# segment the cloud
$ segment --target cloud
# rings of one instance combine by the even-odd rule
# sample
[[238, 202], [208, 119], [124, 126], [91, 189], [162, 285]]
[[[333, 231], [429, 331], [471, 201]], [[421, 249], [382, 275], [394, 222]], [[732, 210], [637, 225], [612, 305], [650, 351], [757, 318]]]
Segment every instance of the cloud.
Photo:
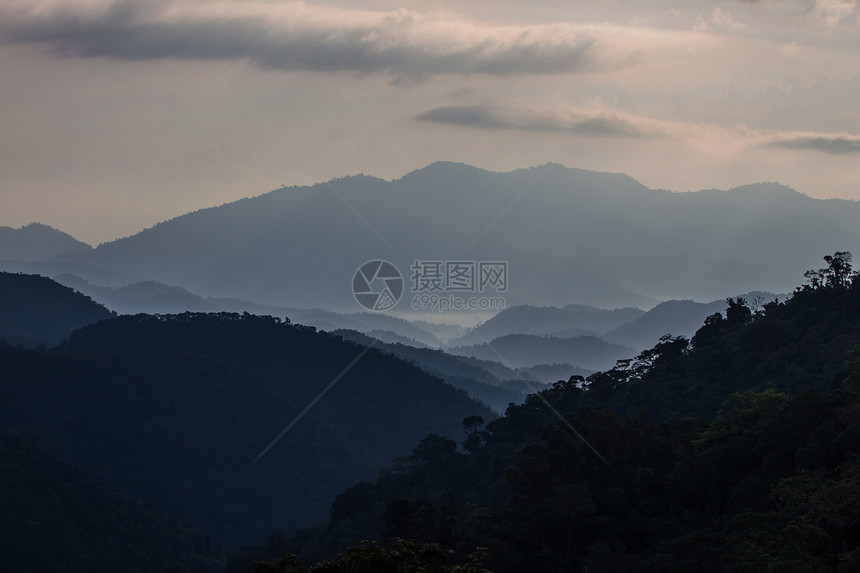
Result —
[[745, 24], [741, 23], [736, 20], [727, 12], [722, 11], [720, 8], [716, 8], [713, 14], [713, 20], [716, 25], [725, 29], [734, 30], [739, 30], [747, 26]]
[[418, 115], [415, 119], [429, 122], [458, 125], [464, 127], [487, 129], [509, 129], [536, 132], [570, 132], [584, 135], [608, 137], [654, 137], [668, 135], [668, 131], [653, 120], [633, 116], [613, 110], [528, 110], [492, 107], [484, 105], [458, 105], [433, 108]]
[[699, 15], [693, 30], [700, 32], [708, 32], [714, 30], [719, 30], [731, 32], [737, 32], [747, 27], [746, 24], [740, 22], [735, 19], [726, 11], [724, 11], [718, 7], [714, 11], [710, 21]]
[[857, 8], [857, 4], [856, 0], [816, 0], [813, 8], [811, 14], [814, 19], [822, 24], [829, 27], [833, 27], [850, 23], [855, 19], [852, 17]]
[[815, 150], [835, 155], [840, 155], [856, 153], [860, 153], [860, 136], [845, 134], [827, 134], [800, 133], [796, 134], [785, 134], [774, 136], [765, 143], [766, 146], [800, 150]]
[[518, 130], [526, 132], [571, 133], [585, 136], [651, 139], [660, 138], [692, 148], [722, 152], [732, 149], [739, 153], [750, 147], [776, 148], [796, 150], [812, 150], [838, 156], [860, 153], [860, 135], [805, 132], [763, 132], [740, 124], [729, 126], [700, 122], [670, 121], [635, 115], [615, 109], [557, 107], [542, 109], [481, 105], [456, 105], [432, 108], [416, 116], [417, 120], [485, 130]]
[[555, 74], [600, 71], [630, 66], [636, 61], [638, 51], [622, 31], [609, 32], [597, 26], [566, 24], [523, 26], [493, 26], [464, 20], [440, 11], [426, 14], [405, 10], [378, 12], [316, 6], [300, 2], [290, 3], [182, 2], [122, 0], [105, 5], [75, 6], [64, 5], [39, 9], [0, 9], [0, 36], [6, 43], [43, 45], [63, 56], [110, 58], [120, 60], [178, 59], [183, 60], [246, 60], [261, 68], [281, 70], [345, 71], [413, 76], [449, 74]]

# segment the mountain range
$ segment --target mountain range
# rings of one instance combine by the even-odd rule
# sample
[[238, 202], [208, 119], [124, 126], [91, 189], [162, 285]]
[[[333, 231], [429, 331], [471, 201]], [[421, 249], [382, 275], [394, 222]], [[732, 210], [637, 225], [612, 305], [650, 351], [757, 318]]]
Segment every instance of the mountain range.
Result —
[[589, 370], [604, 370], [612, 367], [617, 360], [632, 357], [635, 353], [635, 349], [610, 343], [596, 336], [578, 336], [566, 338], [521, 334], [509, 334], [481, 344], [448, 348], [448, 352], [456, 355], [473, 357], [485, 360], [496, 360], [513, 367], [518, 368], [563, 362], [567, 362]]
[[629, 308], [607, 310], [580, 304], [571, 304], [561, 308], [553, 307], [538, 307], [531, 305], [520, 305], [506, 308], [459, 338], [449, 341], [448, 346], [459, 346], [484, 343], [500, 336], [511, 334], [525, 334], [548, 335], [564, 338], [587, 335], [599, 335], [641, 317], [646, 312], [638, 308]]
[[[51, 278], [59, 283], [83, 293], [115, 312], [122, 314], [136, 314], [141, 313], [164, 314], [187, 312], [238, 312], [285, 317], [296, 323], [315, 327], [323, 330], [356, 329], [365, 332], [373, 331], [377, 334], [376, 338], [408, 343], [419, 346], [439, 346], [443, 342], [430, 331], [435, 325], [410, 321], [380, 313], [362, 312], [342, 314], [319, 308], [304, 309], [267, 305], [236, 299], [203, 297], [182, 288], [151, 281], [136, 282], [121, 286], [110, 287], [93, 284], [71, 273], [64, 273]], [[456, 329], [451, 332], [460, 332], [465, 329]]]
[[[485, 292], [480, 295], [503, 295], [508, 306], [523, 304], [564, 306], [573, 302], [607, 308], [650, 306], [667, 299], [715, 300], [731, 293], [761, 290], [786, 293], [801, 273], [815, 264], [823, 252], [860, 249], [855, 223], [860, 217], [860, 202], [814, 199], [776, 183], [753, 184], [726, 191], [710, 190], [682, 193], [651, 189], [624, 175], [572, 169], [552, 164], [500, 174], [457, 163], [436, 163], [391, 182], [360, 174], [310, 186], [281, 188], [256, 197], [190, 213], [92, 249], [72, 249], [42, 264], [50, 266], [49, 277], [68, 271], [96, 284], [108, 285], [92, 278], [99, 273], [110, 278], [124, 276], [176, 285], [207, 297], [237, 298], [273, 305], [346, 311], [360, 311], [349, 288], [356, 269], [367, 260], [386, 259], [398, 266], [407, 288], [397, 308], [407, 313], [410, 307], [412, 267], [415, 261], [507, 261], [509, 286], [503, 293]], [[40, 273], [31, 260], [29, 269], [13, 269]]]

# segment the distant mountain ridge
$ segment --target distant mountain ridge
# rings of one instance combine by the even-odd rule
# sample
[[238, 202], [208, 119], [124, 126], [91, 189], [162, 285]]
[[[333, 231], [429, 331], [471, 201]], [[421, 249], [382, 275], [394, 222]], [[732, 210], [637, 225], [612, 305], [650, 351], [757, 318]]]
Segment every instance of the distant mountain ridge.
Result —
[[[697, 302], [690, 300], [674, 300], [664, 301], [647, 311], [631, 308], [608, 310], [597, 309], [586, 305], [574, 304], [560, 308], [552, 307], [534, 307], [526, 305], [508, 308], [457, 339], [450, 341], [448, 347], [480, 345], [500, 337], [517, 334], [530, 334], [550, 337], [554, 339], [582, 336], [583, 329], [574, 326], [566, 330], [556, 330], [563, 324], [573, 324], [595, 328], [602, 340], [636, 350], [642, 350], [652, 347], [664, 334], [691, 337], [707, 317], [715, 313], [724, 313], [727, 305], [725, 297], [709, 302]], [[784, 300], [789, 296], [757, 291], [732, 297], [743, 298], [749, 305], [762, 304], [776, 300]]]
[[484, 343], [500, 336], [511, 334], [526, 334], [549, 335], [564, 338], [587, 335], [599, 335], [631, 321], [645, 314], [643, 310], [636, 308], [628, 308], [608, 310], [580, 304], [572, 304], [561, 308], [524, 305], [508, 307], [462, 336], [449, 342], [447, 346], [458, 346]]
[[[689, 338], [699, 329], [706, 318], [715, 313], [725, 314], [727, 303], [725, 298], [705, 303], [688, 300], [672, 300], [661, 303], [639, 317], [604, 334], [603, 338], [612, 343], [624, 345], [641, 350], [652, 347], [664, 335], [683, 336]], [[780, 295], [757, 291], [733, 297], [744, 299], [748, 305], [763, 304], [778, 300], [785, 300], [790, 295]]]
[[[342, 314], [318, 308], [302, 309], [266, 305], [238, 299], [216, 298], [205, 298], [181, 288], [151, 281], [136, 282], [116, 287], [98, 286], [70, 273], [65, 273], [52, 277], [55, 281], [85, 294], [119, 314], [167, 314], [187, 312], [245, 312], [289, 318], [292, 322], [329, 331], [339, 329], [353, 329], [362, 332], [390, 333], [379, 337], [402, 342], [409, 340], [416, 346], [438, 346], [442, 343], [436, 336], [418, 324], [393, 316], [369, 312]], [[428, 323], [422, 323], [429, 328], [434, 328]]]
[[[818, 262], [821, 252], [860, 250], [860, 202], [814, 199], [775, 183], [754, 184], [727, 191], [708, 190], [681, 194], [648, 188], [627, 176], [574, 169], [552, 164], [499, 174], [456, 163], [435, 163], [391, 182], [361, 174], [311, 186], [283, 188], [252, 198], [190, 213], [88, 251], [63, 255], [62, 260], [176, 285], [209, 297], [231, 297], [284, 306], [358, 310], [350, 289], [352, 275], [364, 261], [382, 258], [395, 263], [408, 283], [410, 265], [416, 260], [507, 260], [510, 277], [506, 304], [563, 305], [572, 300], [601, 307], [650, 306], [659, 300], [692, 298], [711, 301], [729, 292], [744, 292], [755, 289], [782, 292], [792, 289], [795, 277]], [[352, 211], [359, 211], [379, 236]], [[407, 309], [411, 292], [399, 304]]]
[[525, 368], [554, 363], [568, 363], [587, 370], [603, 370], [613, 367], [617, 360], [632, 357], [635, 353], [634, 349], [608, 342], [596, 336], [579, 336], [568, 338], [520, 334], [508, 334], [483, 344], [448, 348], [449, 353], [464, 356], [471, 356], [485, 360], [497, 360], [510, 367], [517, 368]]
[[61, 255], [69, 253], [86, 253], [92, 250], [91, 246], [76, 239], [66, 233], [49, 226], [38, 223], [33, 223], [16, 229], [4, 226], [0, 227], [0, 260], [9, 259], [21, 261], [49, 260]]
[[348, 330], [335, 330], [331, 334], [366, 345], [372, 345], [376, 348], [419, 366], [424, 371], [441, 378], [453, 386], [465, 390], [469, 395], [490, 407], [498, 413], [503, 413], [510, 403], [521, 403], [527, 395], [559, 380], [567, 380], [573, 375], [588, 376], [593, 371], [564, 363], [541, 364], [513, 369], [502, 364], [497, 356], [492, 359], [481, 359], [429, 348], [417, 348], [413, 345], [373, 340], [373, 333], [366, 334]]
[[647, 348], [654, 344], [659, 337], [666, 334], [689, 337], [700, 327], [705, 317], [718, 312], [725, 313], [726, 304], [724, 300], [720, 300], [708, 303], [701, 303], [690, 300], [672, 300], [661, 303], [639, 318], [629, 323], [620, 326], [605, 334], [604, 338], [609, 341], [641, 349]]

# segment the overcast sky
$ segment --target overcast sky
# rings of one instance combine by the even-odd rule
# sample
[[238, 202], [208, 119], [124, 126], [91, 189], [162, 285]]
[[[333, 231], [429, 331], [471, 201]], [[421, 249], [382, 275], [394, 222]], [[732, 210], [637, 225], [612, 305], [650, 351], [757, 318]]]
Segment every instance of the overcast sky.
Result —
[[306, 2], [187, 0], [105, 1], [1, 0], [0, 21], [0, 224], [17, 227], [33, 221], [48, 223], [92, 244], [131, 234], [181, 213], [267, 192], [282, 185], [306, 184], [360, 172], [391, 179], [438, 160], [460, 161], [493, 171], [557, 162], [571, 167], [627, 173], [651, 187], [684, 191], [776, 180], [811, 196], [860, 199], [860, 14], [857, 0], [703, 0], [499, 1], [427, 2]]

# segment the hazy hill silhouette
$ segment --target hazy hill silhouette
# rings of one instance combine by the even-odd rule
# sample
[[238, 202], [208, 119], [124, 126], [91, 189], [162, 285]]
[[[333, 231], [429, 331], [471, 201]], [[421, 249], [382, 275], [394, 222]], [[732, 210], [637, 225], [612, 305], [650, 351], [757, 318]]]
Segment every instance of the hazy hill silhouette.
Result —
[[462, 336], [448, 342], [448, 346], [459, 346], [484, 343], [498, 337], [510, 334], [523, 334], [550, 335], [562, 338], [587, 335], [599, 335], [642, 316], [646, 312], [637, 308], [628, 308], [608, 310], [573, 303], [562, 308], [525, 305], [514, 306], [506, 308]]
[[[649, 348], [658, 342], [661, 336], [667, 335], [691, 337], [701, 326], [706, 317], [724, 310], [726, 306], [725, 298], [714, 302], [701, 303], [690, 300], [672, 300], [661, 303], [633, 321], [619, 326], [603, 335], [604, 340], [618, 344], [629, 346], [638, 350]], [[780, 296], [762, 292], [752, 292], [741, 296], [751, 304], [757, 297], [763, 304], [778, 299], [785, 299], [786, 295]]]
[[344, 314], [317, 308], [303, 309], [266, 305], [238, 299], [218, 298], [204, 298], [185, 289], [151, 281], [136, 282], [122, 286], [110, 287], [95, 285], [71, 273], [64, 273], [54, 277], [55, 281], [84, 293], [110, 309], [121, 314], [166, 314], [187, 312], [248, 312], [254, 314], [289, 317], [293, 322], [329, 331], [344, 328], [353, 329], [363, 332], [390, 332], [390, 338], [401, 337], [402, 341], [413, 340], [419, 345], [438, 346], [442, 341], [425, 329], [401, 318], [368, 312]]
[[689, 337], [700, 327], [705, 317], [725, 309], [725, 301], [716, 301], [708, 303], [701, 303], [690, 300], [671, 300], [659, 304], [642, 316], [635, 320], [614, 329], [604, 335], [605, 340], [618, 344], [623, 344], [640, 350], [652, 346], [665, 334]]
[[427, 345], [416, 340], [402, 336], [394, 332], [387, 330], [373, 330], [366, 333], [368, 337], [390, 344], [399, 344], [419, 348], [426, 348]]
[[113, 316], [111, 312], [88, 297], [67, 287], [41, 276], [0, 272], [0, 341], [5, 341], [11, 344], [32, 346], [42, 343], [53, 344], [69, 336], [73, 330], [81, 327]]
[[547, 384], [552, 384], [559, 381], [568, 379], [572, 376], [576, 375], [586, 377], [594, 372], [588, 369], [577, 367], [571, 364], [559, 362], [545, 363], [527, 367], [521, 367], [516, 370], [528, 379], [534, 379]]
[[88, 283], [109, 287], [119, 287], [145, 281], [143, 277], [133, 274], [104, 268], [89, 264], [71, 261], [62, 261], [56, 260], [40, 261], [0, 260], [0, 270], [12, 273], [34, 274], [52, 278], [67, 275], [76, 277]]
[[496, 338], [488, 343], [448, 348], [449, 353], [465, 356], [472, 356], [486, 360], [497, 360], [515, 368], [528, 367], [558, 362], [572, 364], [588, 370], [600, 370], [611, 368], [617, 360], [632, 357], [635, 353], [634, 349], [608, 342], [596, 336], [579, 336], [568, 338], [518, 334], [511, 334]]
[[405, 339], [414, 341], [427, 346], [436, 347], [441, 345], [442, 341], [428, 329], [433, 329], [433, 325], [425, 323], [421, 324], [381, 313], [364, 312], [350, 313], [343, 314], [319, 309], [293, 309], [290, 316], [295, 317], [295, 321], [304, 324], [312, 325], [325, 330], [346, 329], [353, 329], [365, 332], [377, 332], [384, 331], [393, 333]]
[[469, 395], [487, 405], [499, 413], [503, 413], [510, 403], [521, 403], [527, 395], [544, 387], [546, 383], [553, 383], [560, 379], [565, 379], [574, 374], [586, 375], [592, 372], [567, 364], [542, 365], [532, 368], [512, 369], [496, 361], [451, 354], [439, 349], [422, 348], [398, 342], [374, 341], [373, 333], [366, 334], [349, 330], [336, 330], [331, 334], [366, 345], [374, 344], [376, 348], [412, 363], [429, 373], [441, 378], [453, 386], [465, 390]]
[[[190, 213], [68, 259], [134, 274], [181, 287], [206, 296], [231, 297], [289, 306], [357, 309], [349, 287], [353, 272], [367, 260], [383, 258], [395, 263], [408, 280], [413, 260], [500, 260], [509, 262], [508, 304], [559, 305], [573, 301], [605, 307], [652, 305], [656, 298], [691, 298], [709, 300], [754, 289], [783, 292], [791, 289], [796, 277], [819, 260], [820, 253], [837, 249], [860, 250], [856, 221], [860, 219], [860, 202], [814, 199], [772, 182], [731, 189], [680, 193], [650, 189], [624, 175], [586, 171], [553, 164], [499, 174], [456, 163], [435, 163], [391, 182], [361, 174], [307, 187], [282, 188], [260, 196]], [[329, 187], [333, 187], [380, 232], [382, 242]]]
[[123, 286], [109, 287], [95, 285], [70, 273], [64, 273], [52, 278], [56, 281], [86, 294], [112, 310], [121, 314], [137, 314], [142, 313], [165, 314], [188, 312], [204, 312], [233, 309], [219, 308], [211, 302], [184, 289], [177, 287], [173, 287], [152, 281], [137, 282]]
[[93, 250], [90, 245], [77, 240], [68, 234], [46, 225], [38, 223], [33, 223], [16, 229], [4, 226], [0, 227], [0, 260], [9, 259], [21, 261], [51, 260], [58, 255], [69, 253], [85, 253]]

